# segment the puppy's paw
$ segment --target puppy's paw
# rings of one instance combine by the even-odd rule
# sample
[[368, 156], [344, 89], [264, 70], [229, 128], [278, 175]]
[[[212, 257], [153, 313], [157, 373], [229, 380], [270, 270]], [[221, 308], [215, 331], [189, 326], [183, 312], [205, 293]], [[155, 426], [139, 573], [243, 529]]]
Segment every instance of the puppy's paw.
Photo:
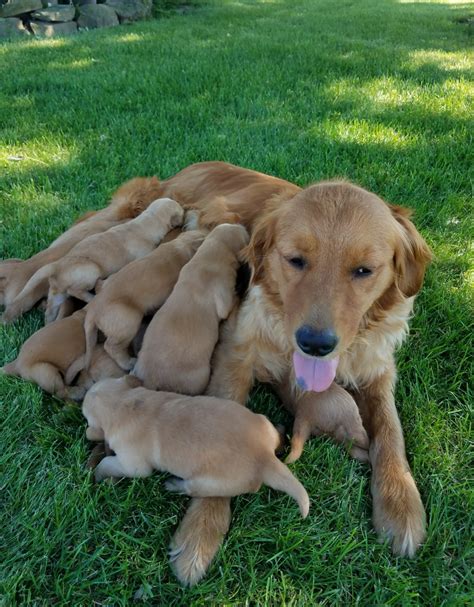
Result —
[[408, 470], [395, 473], [391, 472], [383, 477], [375, 471], [372, 484], [373, 504], [373, 523], [381, 541], [389, 541], [392, 546], [393, 553], [398, 556], [413, 557], [426, 536], [426, 518], [424, 508], [417, 488], [413, 478]]
[[187, 494], [187, 482], [183, 479], [176, 477], [172, 477], [165, 482], [165, 487], [168, 491], [177, 493], [182, 494]]

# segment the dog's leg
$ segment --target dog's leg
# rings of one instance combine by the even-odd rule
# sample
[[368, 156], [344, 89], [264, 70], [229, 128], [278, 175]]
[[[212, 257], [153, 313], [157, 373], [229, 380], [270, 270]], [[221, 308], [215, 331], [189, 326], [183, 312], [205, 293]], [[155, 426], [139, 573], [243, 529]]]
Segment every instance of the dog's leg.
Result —
[[108, 336], [104, 344], [104, 349], [115, 362], [125, 371], [130, 371], [134, 366], [137, 359], [130, 356], [128, 352], [129, 341], [127, 342], [121, 341], [119, 342]]
[[354, 394], [365, 426], [370, 438], [369, 456], [373, 471], [371, 484], [373, 499], [373, 523], [381, 539], [388, 538], [391, 542], [394, 554], [412, 557], [425, 538], [425, 513], [420, 496], [406, 459], [403, 435], [394, 400], [393, 390], [395, 379], [395, 370], [390, 370]]
[[[170, 548], [170, 558], [175, 574], [182, 583], [191, 586], [198, 582], [205, 574], [229, 528], [231, 516], [230, 498], [193, 498], [189, 507], [172, 540]], [[212, 365], [214, 371], [206, 393], [210, 395], [226, 398], [245, 404], [253, 382], [253, 360], [243, 363], [239, 356], [233, 357], [232, 335], [239, 333], [234, 328], [235, 317], [226, 323], [229, 330], [223, 332], [222, 340], [217, 348]]]
[[108, 456], [101, 460], [95, 469], [94, 476], [97, 483], [108, 477], [114, 477], [118, 478], [123, 477], [134, 478], [151, 476], [153, 469], [144, 461], [137, 457], [131, 457], [121, 458], [116, 455], [114, 456]]
[[68, 295], [85, 302], [85, 303], [89, 303], [93, 300], [94, 296], [91, 292], [86, 289], [74, 288], [70, 287], [72, 288], [68, 288]]
[[52, 364], [45, 362], [38, 362], [30, 367], [24, 377], [29, 380], [34, 382], [44, 390], [62, 399], [67, 398], [67, 390], [62, 377], [58, 369]]

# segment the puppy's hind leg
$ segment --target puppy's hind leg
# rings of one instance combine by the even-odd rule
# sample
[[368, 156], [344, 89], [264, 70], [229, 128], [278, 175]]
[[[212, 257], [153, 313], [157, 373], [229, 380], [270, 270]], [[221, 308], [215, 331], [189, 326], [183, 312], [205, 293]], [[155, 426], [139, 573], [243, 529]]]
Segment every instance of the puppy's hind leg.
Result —
[[104, 344], [104, 349], [115, 362], [125, 371], [130, 371], [134, 366], [137, 359], [130, 356], [128, 352], [128, 347], [131, 341], [117, 341], [112, 337], [108, 337]]
[[99, 482], [108, 477], [114, 477], [118, 478], [123, 477], [134, 478], [151, 476], [153, 469], [146, 462], [139, 458], [131, 456], [130, 457], [116, 456], [106, 456], [97, 466], [94, 474], [96, 482]]
[[50, 363], [40, 362], [31, 366], [24, 378], [34, 382], [46, 391], [59, 397], [60, 398], [67, 398], [67, 391], [62, 377], [58, 369]]

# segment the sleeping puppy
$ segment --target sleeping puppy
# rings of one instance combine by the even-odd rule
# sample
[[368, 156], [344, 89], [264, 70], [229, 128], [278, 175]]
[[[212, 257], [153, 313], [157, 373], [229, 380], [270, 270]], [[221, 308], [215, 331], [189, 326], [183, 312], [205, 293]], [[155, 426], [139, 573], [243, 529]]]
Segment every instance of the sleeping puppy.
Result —
[[369, 440], [355, 401], [351, 395], [342, 387], [334, 382], [326, 391], [319, 393], [306, 393], [302, 391], [296, 396], [290, 393], [294, 390], [288, 382], [277, 391], [282, 398], [284, 406], [295, 416], [291, 441], [291, 450], [286, 459], [286, 463], [292, 463], [299, 459], [302, 453], [305, 442], [312, 436], [319, 436], [323, 434], [329, 434], [338, 442], [344, 443], [349, 447], [350, 453], [353, 457], [362, 461], [368, 461]]
[[32, 335], [23, 345], [17, 358], [2, 368], [3, 372], [9, 375], [19, 376], [26, 380], [34, 382], [47, 392], [55, 395], [63, 399], [70, 398], [74, 400], [81, 400], [89, 388], [97, 381], [110, 377], [117, 378], [125, 374], [108, 355], [100, 344], [93, 351], [92, 361], [89, 370], [80, 374], [76, 386], [71, 386], [80, 369], [84, 367], [85, 345], [85, 340], [83, 324], [86, 313], [85, 308], [76, 312], [71, 316], [47, 325]]
[[177, 477], [167, 482], [166, 487], [170, 490], [196, 497], [219, 496], [235, 496], [242, 493], [257, 492], [262, 484], [287, 493], [297, 501], [302, 516], [306, 518], [309, 508], [309, 499], [306, 490], [290, 471], [274, 454], [281, 441], [280, 434], [266, 417], [253, 413], [236, 403], [207, 396], [189, 397], [167, 392], [155, 392], [136, 385], [140, 383], [136, 378], [126, 377], [116, 380], [103, 380], [88, 391], [83, 404], [83, 413], [88, 423], [86, 435], [89, 440], [105, 440], [116, 455], [103, 458], [95, 470], [96, 482], [108, 477], [147, 477], [155, 470], [166, 471]]
[[86, 302], [92, 301], [93, 296], [90, 292], [95, 286], [98, 278], [105, 278], [133, 260], [143, 257], [154, 249], [169, 230], [182, 222], [183, 210], [179, 204], [170, 199], [161, 199], [154, 202], [140, 215], [135, 219], [109, 230], [105, 233], [91, 236], [78, 244], [64, 257], [58, 261], [43, 268], [33, 276], [22, 292], [19, 297], [30, 289], [34, 289], [37, 283], [48, 277], [50, 286], [47, 312], [48, 320], [54, 320], [62, 304], [69, 295]]
[[219, 322], [229, 316], [236, 300], [235, 287], [239, 253], [248, 242], [248, 234], [243, 226], [235, 224], [221, 224], [208, 235], [193, 258], [181, 271], [175, 288], [161, 309], [156, 313], [145, 334], [144, 341], [133, 374], [140, 378], [147, 388], [173, 391], [191, 395], [202, 394], [208, 384], [210, 373], [210, 360], [219, 335]]
[[103, 232], [135, 217], [153, 201], [160, 197], [161, 186], [156, 177], [148, 178], [139, 177], [130, 180], [121, 186], [114, 194], [108, 206], [100, 211], [89, 213], [82, 217], [70, 228], [60, 236], [46, 249], [26, 260], [11, 259], [0, 263], [0, 305], [5, 305], [5, 311], [2, 318], [3, 322], [10, 322], [29, 310], [41, 299], [47, 296], [49, 285], [47, 277], [36, 284], [35, 288], [28, 291], [20, 298], [18, 296], [32, 276], [43, 267], [58, 260], [65, 255], [77, 244], [89, 236]]
[[125, 370], [130, 370], [137, 361], [128, 354], [128, 348], [140, 328], [140, 324], [144, 316], [160, 308], [169, 296], [177, 280], [181, 269], [192, 257], [204, 239], [206, 232], [199, 230], [193, 230], [182, 234], [167, 244], [163, 244], [150, 254], [125, 266], [106, 281], [100, 291], [89, 305], [85, 321], [86, 353], [85, 367], [89, 366], [94, 345], [97, 340], [98, 329], [102, 331], [106, 338], [104, 346], [109, 355]]

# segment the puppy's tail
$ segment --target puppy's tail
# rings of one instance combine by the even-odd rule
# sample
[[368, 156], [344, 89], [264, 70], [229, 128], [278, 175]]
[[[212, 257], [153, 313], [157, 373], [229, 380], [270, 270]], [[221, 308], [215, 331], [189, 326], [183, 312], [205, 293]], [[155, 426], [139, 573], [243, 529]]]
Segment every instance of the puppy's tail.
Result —
[[291, 450], [285, 460], [286, 464], [292, 463], [298, 460], [302, 454], [304, 445], [311, 435], [311, 424], [303, 419], [296, 419], [293, 428], [293, 432], [291, 440]]
[[34, 273], [17, 296], [14, 301], [22, 299], [27, 296], [38, 287], [43, 282], [50, 278], [50, 277], [54, 272], [56, 268], [56, 264], [53, 262], [42, 267]]
[[264, 483], [274, 489], [282, 491], [293, 497], [298, 504], [303, 519], [308, 515], [310, 503], [308, 494], [303, 486], [290, 471], [287, 466], [275, 457], [272, 457], [268, 462], [264, 470], [263, 477]]
[[84, 368], [88, 370], [91, 364], [93, 352], [95, 347], [97, 343], [98, 331], [96, 324], [90, 313], [87, 313], [85, 319], [84, 323], [84, 327], [86, 343], [86, 350], [84, 360]]

